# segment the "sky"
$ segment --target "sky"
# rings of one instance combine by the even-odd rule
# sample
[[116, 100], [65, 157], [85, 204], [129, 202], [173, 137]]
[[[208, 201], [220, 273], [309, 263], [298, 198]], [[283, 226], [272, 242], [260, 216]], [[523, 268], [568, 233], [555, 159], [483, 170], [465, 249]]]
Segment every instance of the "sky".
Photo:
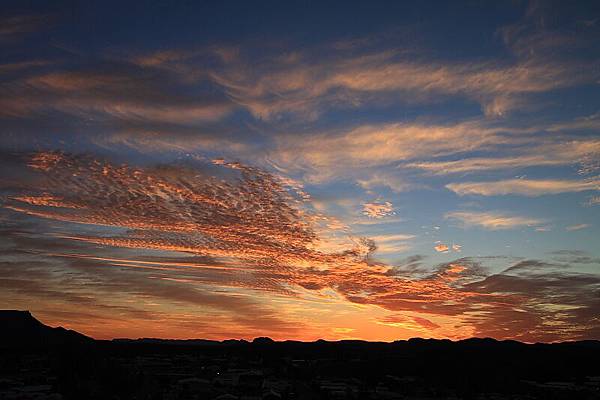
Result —
[[475, 336], [531, 342], [600, 339], [600, 3], [516, 1], [414, 2], [140, 2], [6, 1], [0, 15], [0, 305], [3, 309], [27, 309], [46, 324], [64, 326], [97, 338], [140, 337], [228, 339], [267, 336], [277, 340], [356, 339], [391, 341], [416, 337], [461, 339]]

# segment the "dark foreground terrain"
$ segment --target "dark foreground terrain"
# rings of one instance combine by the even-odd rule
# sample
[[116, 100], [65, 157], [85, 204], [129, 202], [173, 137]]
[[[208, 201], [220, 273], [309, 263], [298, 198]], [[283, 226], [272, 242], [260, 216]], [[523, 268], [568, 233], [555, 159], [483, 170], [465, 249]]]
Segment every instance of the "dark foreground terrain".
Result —
[[328, 342], [274, 342], [267, 338], [260, 338], [250, 342], [233, 340], [221, 342], [199, 340], [175, 341], [146, 339], [132, 340], [97, 341], [73, 331], [45, 326], [25, 311], [0, 311], [0, 399], [327, 399], [600, 399], [600, 342], [592, 341], [551, 344], [533, 344], [487, 339], [471, 339], [458, 342], [416, 339], [386, 343], [354, 341]]

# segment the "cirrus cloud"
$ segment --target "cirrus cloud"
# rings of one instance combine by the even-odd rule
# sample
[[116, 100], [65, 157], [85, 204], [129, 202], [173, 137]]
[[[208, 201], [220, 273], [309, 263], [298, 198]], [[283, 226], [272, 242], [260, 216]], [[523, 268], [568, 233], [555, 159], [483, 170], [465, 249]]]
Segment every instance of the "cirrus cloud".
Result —
[[371, 203], [363, 203], [363, 214], [369, 217], [374, 218], [382, 218], [389, 215], [393, 215], [393, 206], [391, 202], [387, 202], [379, 203], [375, 202]]
[[596, 180], [568, 180], [548, 179], [544, 180], [526, 179], [509, 179], [508, 180], [475, 182], [448, 183], [445, 187], [461, 196], [466, 195], [479, 195], [484, 196], [507, 195], [511, 194], [528, 196], [532, 197], [537, 196], [570, 192], [594, 191], [600, 189], [600, 181]]
[[457, 220], [466, 227], [477, 226], [485, 229], [492, 230], [514, 229], [515, 228], [525, 226], [533, 226], [541, 224], [545, 222], [544, 220], [521, 216], [513, 215], [506, 213], [494, 211], [483, 212], [465, 211], [455, 211], [444, 214], [446, 219], [450, 219]]

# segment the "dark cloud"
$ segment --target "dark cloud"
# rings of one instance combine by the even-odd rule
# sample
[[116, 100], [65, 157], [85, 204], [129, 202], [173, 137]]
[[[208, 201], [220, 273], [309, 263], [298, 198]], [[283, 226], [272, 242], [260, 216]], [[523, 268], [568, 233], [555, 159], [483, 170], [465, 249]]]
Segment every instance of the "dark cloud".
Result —
[[37, 31], [43, 28], [47, 28], [55, 19], [55, 17], [51, 15], [29, 14], [20, 14], [22, 15], [0, 16], [0, 41], [15, 39], [15, 36], [19, 36], [28, 33]]
[[587, 318], [591, 315], [596, 315], [600, 312], [598, 298], [600, 286], [600, 277], [591, 274], [546, 272], [538, 275], [519, 276], [499, 274], [489, 276], [480, 281], [465, 285], [466, 290], [484, 294], [492, 293], [505, 296], [503, 302], [490, 304], [488, 310], [494, 317], [473, 318], [472, 322], [477, 329], [478, 334], [491, 333], [494, 338], [513, 338], [529, 341], [547, 341], [571, 339], [593, 338], [592, 332], [598, 329], [598, 318]]
[[15, 62], [0, 66], [8, 72], [0, 77], [0, 87], [4, 95], [0, 101], [0, 116], [3, 138], [0, 144], [5, 148], [26, 149], [51, 148], [61, 141], [76, 142], [81, 146], [90, 143], [106, 147], [123, 144], [140, 149], [153, 140], [156, 147], [162, 148], [161, 144], [178, 147], [184, 141], [192, 145], [207, 148], [214, 147], [214, 141], [221, 143], [229, 141], [231, 145], [240, 140], [226, 137], [225, 133], [233, 130], [222, 123], [235, 111], [236, 106], [208, 80], [199, 78], [191, 83], [172, 71], [150, 66], [141, 66], [124, 59], [101, 58], [89, 60], [81, 58], [75, 63], [48, 62], [44, 64], [30, 60]]
[[600, 264], [600, 258], [594, 257], [588, 253], [584, 251], [578, 250], [559, 250], [550, 253], [553, 259], [560, 263], [577, 264]]

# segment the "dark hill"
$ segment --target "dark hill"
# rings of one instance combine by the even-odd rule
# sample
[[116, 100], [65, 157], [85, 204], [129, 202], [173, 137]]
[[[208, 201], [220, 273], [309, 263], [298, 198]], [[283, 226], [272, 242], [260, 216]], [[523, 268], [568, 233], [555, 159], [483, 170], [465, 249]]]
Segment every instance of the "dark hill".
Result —
[[91, 338], [72, 330], [68, 330], [61, 327], [53, 328], [45, 325], [32, 316], [29, 311], [7, 310], [0, 310], [0, 348], [30, 348], [34, 349], [69, 345], [73, 345], [94, 342]]

